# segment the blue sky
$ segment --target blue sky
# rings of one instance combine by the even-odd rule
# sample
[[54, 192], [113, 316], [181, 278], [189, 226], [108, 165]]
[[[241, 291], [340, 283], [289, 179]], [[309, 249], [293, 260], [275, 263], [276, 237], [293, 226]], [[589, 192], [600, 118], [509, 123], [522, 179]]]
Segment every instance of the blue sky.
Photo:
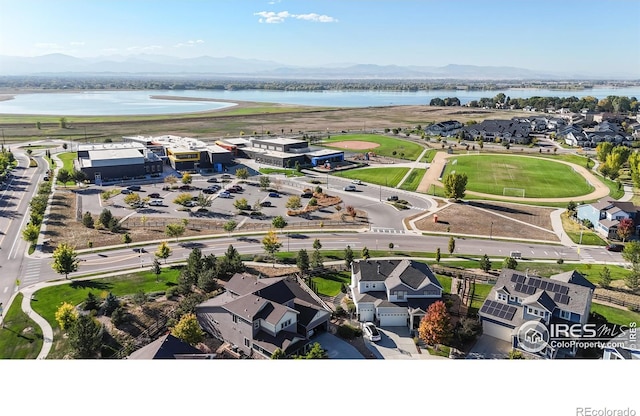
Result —
[[455, 64], [513, 66], [537, 70], [602, 74], [625, 72], [638, 73], [640, 66], [640, 1], [508, 0], [501, 1], [431, 0], [356, 1], [352, 0], [0, 0], [0, 55], [33, 56], [55, 53], [63, 53], [79, 57], [138, 54], [142, 53], [187, 57], [201, 56], [250, 58], [303, 66], [354, 63], [436, 66]]

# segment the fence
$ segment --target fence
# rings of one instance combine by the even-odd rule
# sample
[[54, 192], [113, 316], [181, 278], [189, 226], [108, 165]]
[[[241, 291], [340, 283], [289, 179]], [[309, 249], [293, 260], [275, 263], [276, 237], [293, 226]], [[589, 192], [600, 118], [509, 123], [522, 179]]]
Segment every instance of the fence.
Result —
[[[114, 354], [113, 358], [119, 359], [123, 359], [142, 346], [147, 344], [151, 341], [155, 339], [158, 335], [166, 330], [166, 325], [169, 320], [169, 314], [161, 314], [153, 324], [152, 324], [133, 340], [126, 345]], [[169, 313], [173, 313], [176, 309], [172, 309]]]
[[430, 266], [434, 273], [441, 274], [446, 276], [455, 277], [466, 280], [471, 280], [480, 281], [483, 283], [491, 284], [495, 284], [496, 280], [495, 276], [489, 276], [470, 272], [464, 269], [460, 269], [456, 268], [437, 265], [432, 265]]
[[636, 311], [640, 311], [640, 304], [635, 302], [626, 301], [623, 299], [595, 293], [593, 295], [593, 299], [603, 301], [621, 306], [629, 308]]

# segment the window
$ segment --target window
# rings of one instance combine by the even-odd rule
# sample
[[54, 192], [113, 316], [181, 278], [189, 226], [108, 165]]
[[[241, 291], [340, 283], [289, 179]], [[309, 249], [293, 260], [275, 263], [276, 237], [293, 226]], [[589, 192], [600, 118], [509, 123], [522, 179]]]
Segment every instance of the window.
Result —
[[250, 347], [251, 344], [249, 339], [248, 338], [244, 338], [244, 344], [246, 347]]
[[507, 301], [507, 295], [505, 294], [499, 293], [498, 296], [498, 300], [503, 301]]
[[290, 319], [286, 321], [281, 323], [280, 328], [282, 329], [290, 325], [291, 323], [291, 319]]
[[238, 323], [238, 317], [237, 315], [233, 315], [232, 318], [232, 319], [234, 323]]
[[404, 299], [405, 297], [405, 292], [403, 291], [398, 291], [397, 293], [396, 291], [397, 299]]
[[260, 325], [259, 321], [255, 321], [253, 325], [254, 329], [258, 329], [260, 326]]
[[563, 319], [569, 320], [571, 316], [571, 312], [566, 311], [562, 310], [560, 310], [559, 316]]

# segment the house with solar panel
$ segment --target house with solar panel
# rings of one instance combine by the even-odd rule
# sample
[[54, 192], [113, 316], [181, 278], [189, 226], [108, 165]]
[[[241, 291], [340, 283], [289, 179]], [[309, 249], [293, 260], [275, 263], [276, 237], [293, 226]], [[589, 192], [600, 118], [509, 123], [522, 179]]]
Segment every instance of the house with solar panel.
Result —
[[309, 347], [315, 334], [327, 331], [331, 312], [313, 292], [307, 290], [292, 277], [264, 278], [246, 273], [237, 273], [225, 285], [225, 292], [196, 306], [196, 316], [201, 327], [208, 333], [231, 346], [232, 350], [240, 352], [246, 356], [258, 358], [270, 358], [278, 348], [288, 356], [305, 353]]
[[425, 314], [430, 305], [442, 297], [442, 287], [427, 264], [405, 259], [401, 260], [368, 260], [354, 261], [352, 265], [350, 290], [353, 301], [356, 307], [357, 318], [361, 322], [373, 322], [380, 326], [406, 326], [412, 329], [418, 328], [420, 320]]
[[[588, 322], [593, 292], [596, 287], [577, 271], [572, 271], [555, 275], [548, 278], [533, 276], [509, 269], [503, 269], [481, 308], [479, 314], [484, 334], [510, 343], [514, 349], [523, 349], [519, 342], [518, 331], [523, 324], [532, 321], [539, 322], [547, 328], [552, 324], [560, 323], [573, 324], [584, 324]], [[537, 355], [546, 358], [557, 358], [575, 355], [576, 349], [565, 350], [548, 345]]]

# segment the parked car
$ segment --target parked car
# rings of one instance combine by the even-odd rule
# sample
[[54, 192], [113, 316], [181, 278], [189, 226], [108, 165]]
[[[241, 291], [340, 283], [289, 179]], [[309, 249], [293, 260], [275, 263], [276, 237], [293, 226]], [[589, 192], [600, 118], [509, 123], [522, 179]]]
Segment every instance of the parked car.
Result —
[[231, 179], [231, 175], [227, 174], [224, 174], [220, 177], [223, 179]]
[[121, 194], [131, 194], [132, 192], [131, 190], [127, 189], [122, 189], [121, 192]]
[[197, 201], [191, 200], [187, 201], [183, 204], [187, 207], [193, 207], [197, 206]]
[[361, 180], [356, 179], [352, 181], [353, 184], [360, 185], [362, 184]]
[[376, 342], [381, 340], [381, 337], [379, 332], [375, 326], [372, 322], [367, 322], [363, 324], [363, 333], [364, 337], [371, 341]]
[[279, 198], [280, 196], [280, 194], [276, 192], [271, 192], [267, 195], [270, 197]]
[[210, 188], [205, 188], [202, 192], [205, 194], [213, 194], [218, 191]]
[[220, 192], [218, 196], [222, 198], [230, 198], [232, 197], [230, 193], [225, 191], [226, 192]]
[[606, 250], [608, 251], [617, 252], [622, 252], [624, 248], [624, 245], [620, 244], [610, 244], [606, 246]]
[[184, 190], [186, 191], [194, 189], [196, 189], [196, 188], [190, 185], [183, 185], [179, 187], [180, 190]]
[[141, 189], [141, 187], [137, 185], [134, 185], [127, 187], [128, 190], [133, 191], [140, 191]]
[[389, 197], [388, 196], [387, 201], [398, 201], [398, 199], [399, 199], [397, 195], [393, 195]]
[[245, 189], [241, 186], [236, 184], [236, 185], [231, 186], [239, 191], [243, 191]]
[[237, 193], [240, 192], [236, 189], [238, 188], [232, 187], [228, 187], [226, 191], [230, 193]]
[[149, 203], [150, 206], [162, 206], [164, 203], [162, 199], [152, 199]]
[[260, 206], [265, 207], [271, 207], [272, 205], [273, 204], [269, 201], [264, 201], [260, 203]]
[[158, 193], [153, 193], [149, 194], [149, 197], [152, 198], [156, 199], [161, 198], [160, 194]]
[[309, 192], [305, 192], [300, 195], [302, 199], [303, 198], [311, 198], [313, 197], [313, 193]]
[[207, 182], [210, 183], [214, 183], [218, 182], [218, 179], [216, 177], [212, 177], [208, 179]]
[[344, 191], [355, 191], [357, 190], [356, 186], [352, 185], [347, 185], [349, 186], [343, 187]]

